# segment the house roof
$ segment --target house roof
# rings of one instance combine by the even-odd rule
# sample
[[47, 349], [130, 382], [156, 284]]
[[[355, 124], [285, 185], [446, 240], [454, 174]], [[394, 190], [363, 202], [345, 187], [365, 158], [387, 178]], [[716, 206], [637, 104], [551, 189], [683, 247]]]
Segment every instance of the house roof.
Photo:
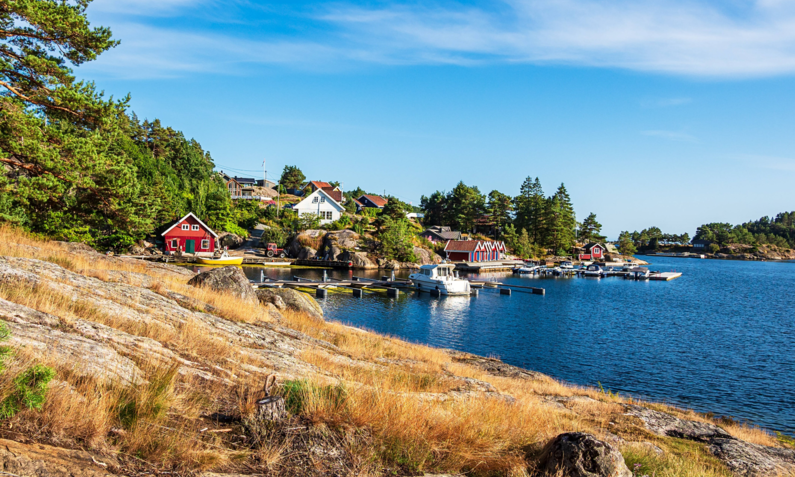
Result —
[[316, 189], [333, 188], [330, 183], [319, 181], [310, 181], [303, 187], [305, 188], [311, 185]]
[[472, 241], [453, 240], [449, 240], [445, 246], [445, 251], [452, 251], [471, 252], [475, 251], [478, 247], [479, 241], [471, 240]]
[[330, 202], [340, 208], [341, 211], [344, 210], [344, 206], [343, 206], [327, 191], [323, 189], [318, 189], [308, 195], [302, 200], [293, 206], [293, 208], [299, 208], [300, 205], [310, 200], [313, 196], [322, 194], [328, 198]]
[[584, 248], [585, 250], [590, 252], [595, 246], [598, 246], [604, 250], [606, 248], [600, 243], [595, 243], [591, 242], [593, 243], [588, 243]]
[[243, 184], [256, 184], [256, 182], [257, 182], [255, 178], [244, 178], [235, 176], [234, 178], [238, 183]]
[[362, 198], [365, 198], [378, 207], [384, 207], [384, 206], [388, 201], [388, 200], [376, 195], [363, 195], [359, 198], [360, 202]]
[[213, 230], [197, 217], [191, 212], [189, 213], [174, 223], [174, 224], [160, 235], [164, 236], [182, 222], [189, 217], [193, 217], [197, 221], [208, 231], [215, 237], [217, 238], [218, 236]]
[[618, 249], [617, 248], [614, 244], [609, 243], [605, 245], [606, 250], [609, 252], [614, 253], [618, 253]]
[[354, 203], [355, 204], [359, 206], [359, 207], [363, 207], [364, 205], [357, 199], [351, 199]]
[[457, 231], [453, 231], [448, 227], [430, 227], [419, 235], [433, 235], [443, 240], [460, 240], [461, 236], [461, 232]]
[[343, 199], [343, 195], [342, 191], [336, 190], [335, 191], [333, 187], [330, 186], [326, 187], [320, 188], [325, 192], [337, 202], [342, 204]]
[[486, 251], [489, 252], [495, 250], [505, 251], [505, 246], [503, 242], [495, 241], [469, 240], [449, 240], [445, 246], [445, 251], [464, 252]]

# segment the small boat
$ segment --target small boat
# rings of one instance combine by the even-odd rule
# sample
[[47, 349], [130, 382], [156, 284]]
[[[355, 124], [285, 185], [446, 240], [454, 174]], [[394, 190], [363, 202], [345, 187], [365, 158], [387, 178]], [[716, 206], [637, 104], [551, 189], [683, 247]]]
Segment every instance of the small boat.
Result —
[[603, 277], [604, 272], [601, 266], [595, 264], [587, 265], [587, 268], [582, 272], [585, 277]]
[[539, 267], [535, 266], [526, 266], [522, 267], [518, 267], [512, 270], [514, 274], [524, 275], [525, 274], [532, 274], [536, 273], [536, 272]]
[[241, 265], [243, 261], [243, 257], [230, 257], [225, 250], [218, 258], [209, 258], [197, 257], [197, 263], [204, 265]]
[[628, 271], [629, 275], [626, 276], [629, 278], [633, 278], [637, 280], [640, 279], [649, 279], [651, 272], [647, 267], [636, 267]]
[[560, 263], [559, 267], [560, 269], [569, 270], [574, 269], [574, 266], [572, 262], [570, 261], [564, 261]]
[[440, 294], [447, 295], [469, 295], [471, 291], [469, 281], [459, 277], [455, 271], [455, 265], [451, 264], [433, 264], [431, 265], [424, 265], [415, 273], [410, 274], [409, 277], [418, 291], [428, 291], [437, 290]]

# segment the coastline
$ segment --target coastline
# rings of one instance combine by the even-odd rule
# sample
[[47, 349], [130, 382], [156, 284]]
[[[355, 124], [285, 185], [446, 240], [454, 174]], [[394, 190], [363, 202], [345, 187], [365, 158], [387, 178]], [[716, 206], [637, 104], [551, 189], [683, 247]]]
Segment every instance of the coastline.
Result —
[[[307, 305], [299, 309], [286, 297], [255, 304], [227, 293], [186, 285], [194, 273], [179, 267], [104, 256], [83, 245], [38, 241], [5, 231], [0, 251], [0, 273], [3, 295], [2, 320], [11, 328], [11, 344], [30, 359], [42, 360], [58, 371], [59, 384], [50, 390], [43, 411], [28, 411], [11, 419], [14, 432], [0, 432], [0, 437], [15, 441], [15, 453], [44, 462], [56, 460], [74, 462], [78, 455], [108, 464], [106, 476], [153, 468], [128, 457], [141, 439], [140, 459], [183, 472], [240, 472], [238, 464], [221, 456], [234, 450], [233, 441], [218, 440], [205, 429], [252, 435], [247, 415], [251, 400], [225, 402], [222, 396], [256, 396], [267, 376], [277, 375], [283, 395], [304, 403], [292, 418], [271, 428], [283, 468], [296, 470], [312, 453], [321, 429], [325, 429], [327, 452], [313, 457], [332, 475], [359, 473], [410, 475], [425, 471], [478, 474], [481, 470], [504, 475], [543, 465], [536, 453], [568, 431], [586, 432], [621, 454], [627, 464], [662, 470], [689, 467], [688, 476], [724, 476], [743, 471], [735, 463], [737, 449], [752, 449], [786, 468], [790, 452], [770, 434], [752, 426], [727, 422], [657, 403], [645, 403], [604, 390], [566, 385], [543, 374], [509, 365], [497, 359], [414, 344], [319, 318], [311, 297], [296, 292]], [[87, 383], [100, 379], [131, 390], [156, 381], [158, 370], [169, 363], [177, 363], [165, 402], [173, 412], [146, 418], [157, 426], [130, 427], [112, 418], [87, 441], [80, 422], [98, 417], [100, 403]], [[173, 454], [150, 454], [164, 438], [188, 446]], [[196, 454], [217, 456], [196, 468]], [[72, 426], [69, 439], [54, 431], [68, 424]], [[49, 423], [45, 434], [31, 432], [44, 421]], [[100, 367], [86, 366], [100, 356], [107, 365]], [[341, 443], [354, 438], [358, 454]], [[225, 422], [205, 417], [214, 413], [229, 416]], [[199, 401], [184, 400], [196, 392], [206, 396]], [[35, 455], [30, 443], [49, 447]], [[381, 470], [359, 467], [375, 460]], [[178, 334], [165, 333], [171, 325]], [[471, 448], [482, 449], [472, 457]], [[58, 299], [69, 292], [70, 300]]]

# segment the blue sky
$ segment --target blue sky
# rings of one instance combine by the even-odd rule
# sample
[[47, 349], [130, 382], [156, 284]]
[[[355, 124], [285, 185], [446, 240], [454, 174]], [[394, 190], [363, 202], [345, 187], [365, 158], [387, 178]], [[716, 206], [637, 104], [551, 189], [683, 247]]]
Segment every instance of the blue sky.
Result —
[[418, 204], [421, 195], [453, 188], [460, 179], [488, 194], [493, 188], [515, 196], [525, 176], [539, 177], [548, 195], [565, 182], [579, 219], [594, 211], [608, 236], [655, 225], [670, 233], [694, 232], [697, 225], [712, 221], [741, 222], [795, 208], [795, 80], [795, 3], [791, 0], [730, 0], [721, 2], [656, 0], [613, 1], [581, 0], [282, 2], [191, 0], [95, 0], [88, 10], [93, 24], [109, 26], [122, 44], [77, 71], [113, 96], [132, 93], [132, 109], [142, 118], [158, 118], [199, 141], [213, 156], [220, 169], [258, 177], [265, 157], [270, 177], [277, 176], [285, 165], [298, 165], [311, 180], [342, 180], [346, 189], [360, 187]]

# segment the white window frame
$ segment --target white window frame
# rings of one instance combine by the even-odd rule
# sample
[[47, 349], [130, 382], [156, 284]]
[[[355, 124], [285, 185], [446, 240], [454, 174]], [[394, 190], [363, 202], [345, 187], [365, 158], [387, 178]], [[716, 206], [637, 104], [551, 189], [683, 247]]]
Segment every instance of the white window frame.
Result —
[[182, 224], [181, 226], [181, 230], [186, 231], [190, 230], [190, 228], [189, 224]]
[[194, 231], [199, 231], [200, 229], [199, 225], [195, 224], [194, 223], [191, 227], [191, 230]]
[[210, 243], [209, 239], [205, 239], [201, 240], [201, 249], [203, 249], [205, 250], [210, 248]]
[[318, 198], [316, 195], [314, 198], [313, 196], [313, 200], [312, 203], [318, 203]]
[[320, 198], [320, 202], [323, 203], [327, 202], [326, 201], [326, 200], [325, 196], [321, 196]]
[[177, 249], [179, 245], [178, 243], [178, 239], [174, 238], [175, 239], [171, 239], [171, 247], [175, 249]]

